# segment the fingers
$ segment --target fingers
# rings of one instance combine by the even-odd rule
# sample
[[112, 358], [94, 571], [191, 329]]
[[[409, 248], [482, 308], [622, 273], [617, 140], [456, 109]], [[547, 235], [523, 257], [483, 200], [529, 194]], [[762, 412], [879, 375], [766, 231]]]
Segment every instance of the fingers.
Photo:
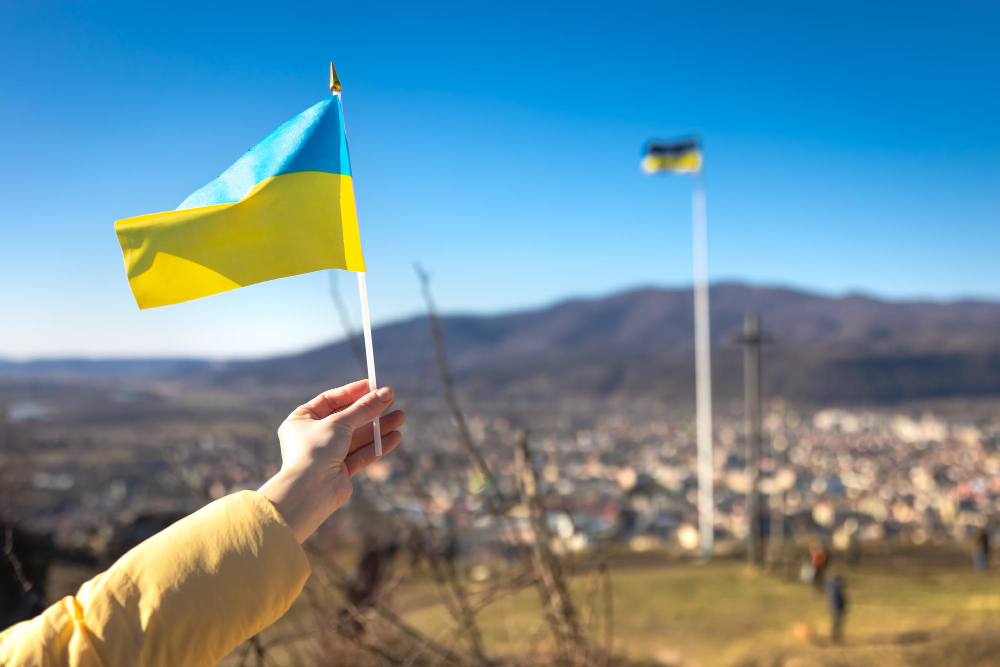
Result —
[[382, 387], [376, 391], [368, 393], [360, 397], [349, 406], [337, 413], [333, 418], [336, 427], [346, 427], [352, 430], [356, 429], [362, 424], [375, 418], [393, 403], [393, 390], [388, 387]]
[[[360, 448], [346, 457], [344, 464], [348, 477], [352, 477], [358, 472], [377, 460], [373, 443], [370, 443], [365, 446]], [[401, 442], [402, 436], [399, 431], [393, 431], [382, 436], [383, 456], [394, 448]]]
[[325, 391], [300, 407], [295, 411], [310, 415], [315, 419], [324, 419], [338, 410], [353, 403], [368, 392], [368, 380], [359, 380], [341, 387]]
[[[373, 443], [374, 438], [372, 421], [355, 430], [353, 435], [348, 453], [352, 453], [360, 448]], [[400, 410], [396, 410], [380, 418], [379, 423], [383, 439], [391, 432], [396, 430], [402, 426], [406, 420], [405, 414]]]

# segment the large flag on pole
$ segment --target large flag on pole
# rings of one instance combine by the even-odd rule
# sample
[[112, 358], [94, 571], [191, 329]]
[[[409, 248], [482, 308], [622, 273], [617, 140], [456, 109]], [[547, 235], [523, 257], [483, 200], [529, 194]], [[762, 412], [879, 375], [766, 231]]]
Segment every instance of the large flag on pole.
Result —
[[325, 269], [366, 271], [361, 246], [340, 94], [335, 94], [286, 122], [243, 156], [223, 174], [188, 197], [176, 210], [119, 220], [115, 224], [131, 288], [140, 309], [182, 302], [269, 280]]
[[689, 138], [670, 142], [650, 141], [644, 149], [641, 166], [646, 173], [693, 173], [692, 208], [694, 291], [696, 391], [696, 424], [698, 487], [699, 542], [704, 557], [711, 557], [714, 547], [714, 484], [713, 473], [711, 377], [706, 204], [705, 190], [701, 172], [702, 166], [702, 153], [697, 139]]
[[691, 138], [683, 140], [670, 142], [651, 142], [646, 145], [641, 165], [644, 171], [651, 174], [659, 172], [692, 173], [699, 171], [703, 162], [700, 148], [696, 139]]

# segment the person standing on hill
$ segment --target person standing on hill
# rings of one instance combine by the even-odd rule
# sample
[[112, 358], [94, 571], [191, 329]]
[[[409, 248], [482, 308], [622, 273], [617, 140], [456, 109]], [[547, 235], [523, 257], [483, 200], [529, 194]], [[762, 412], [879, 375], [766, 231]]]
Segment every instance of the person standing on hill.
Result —
[[986, 573], [989, 569], [990, 543], [989, 532], [985, 526], [977, 531], [973, 549], [973, 559], [975, 570]]
[[[244, 641], [280, 618], [300, 593], [311, 571], [301, 544], [353, 494], [351, 477], [376, 460], [372, 421], [393, 404], [393, 391], [386, 387], [370, 393], [366, 379], [325, 392], [292, 412], [278, 430], [282, 459], [281, 470], [257, 491], [243, 491], [221, 498], [136, 546], [107, 570], [84, 584], [75, 596], [67, 596], [36, 617], [0, 632], [0, 663], [3, 667], [65, 665], [110, 667], [120, 665], [167, 666], [213, 666]], [[380, 418], [384, 453], [399, 445], [405, 414], [397, 410]]]
[[835, 643], [839, 644], [843, 642], [843, 624], [847, 603], [843, 580], [840, 575], [835, 575], [828, 580], [826, 584], [826, 594], [828, 606], [831, 614], [831, 640]]
[[818, 591], [822, 591], [824, 582], [825, 572], [828, 562], [828, 554], [823, 544], [817, 539], [810, 547], [810, 559], [813, 570], [813, 583]]

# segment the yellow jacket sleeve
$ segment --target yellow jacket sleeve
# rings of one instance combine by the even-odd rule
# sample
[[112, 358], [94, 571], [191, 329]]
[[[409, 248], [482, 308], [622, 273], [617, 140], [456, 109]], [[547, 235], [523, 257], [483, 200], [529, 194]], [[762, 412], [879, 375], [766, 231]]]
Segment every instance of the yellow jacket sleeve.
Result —
[[277, 620], [298, 596], [310, 572], [307, 558], [287, 524], [263, 494], [245, 490], [212, 503], [133, 548], [105, 572], [84, 584], [76, 595], [63, 598], [38, 617], [15, 625], [0, 634], [0, 665], [57, 665], [114, 667], [120, 665], [214, 665], [245, 639]]

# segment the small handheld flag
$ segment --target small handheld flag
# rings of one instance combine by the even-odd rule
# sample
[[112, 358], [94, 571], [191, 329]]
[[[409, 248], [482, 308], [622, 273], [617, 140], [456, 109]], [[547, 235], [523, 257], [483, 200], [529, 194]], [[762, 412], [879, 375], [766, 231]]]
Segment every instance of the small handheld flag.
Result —
[[[176, 210], [119, 220], [115, 224], [132, 292], [140, 309], [174, 304], [273, 279], [327, 269], [343, 269], [358, 272], [369, 386], [375, 392], [376, 382], [368, 298], [341, 99], [341, 84], [332, 61], [330, 65], [330, 98], [316, 104], [279, 127], [212, 182], [190, 195]], [[383, 456], [378, 418], [372, 421], [375, 457]]]
[[178, 303], [269, 280], [325, 269], [365, 270], [360, 241], [350, 165], [340, 95], [336, 93], [283, 124], [222, 174], [187, 198], [176, 210], [119, 220], [115, 224], [132, 292], [141, 309]]
[[651, 142], [646, 145], [641, 165], [643, 170], [647, 173], [667, 172], [686, 173], [692, 173], [700, 170], [702, 163], [702, 156], [697, 140], [692, 138], [671, 142]]

